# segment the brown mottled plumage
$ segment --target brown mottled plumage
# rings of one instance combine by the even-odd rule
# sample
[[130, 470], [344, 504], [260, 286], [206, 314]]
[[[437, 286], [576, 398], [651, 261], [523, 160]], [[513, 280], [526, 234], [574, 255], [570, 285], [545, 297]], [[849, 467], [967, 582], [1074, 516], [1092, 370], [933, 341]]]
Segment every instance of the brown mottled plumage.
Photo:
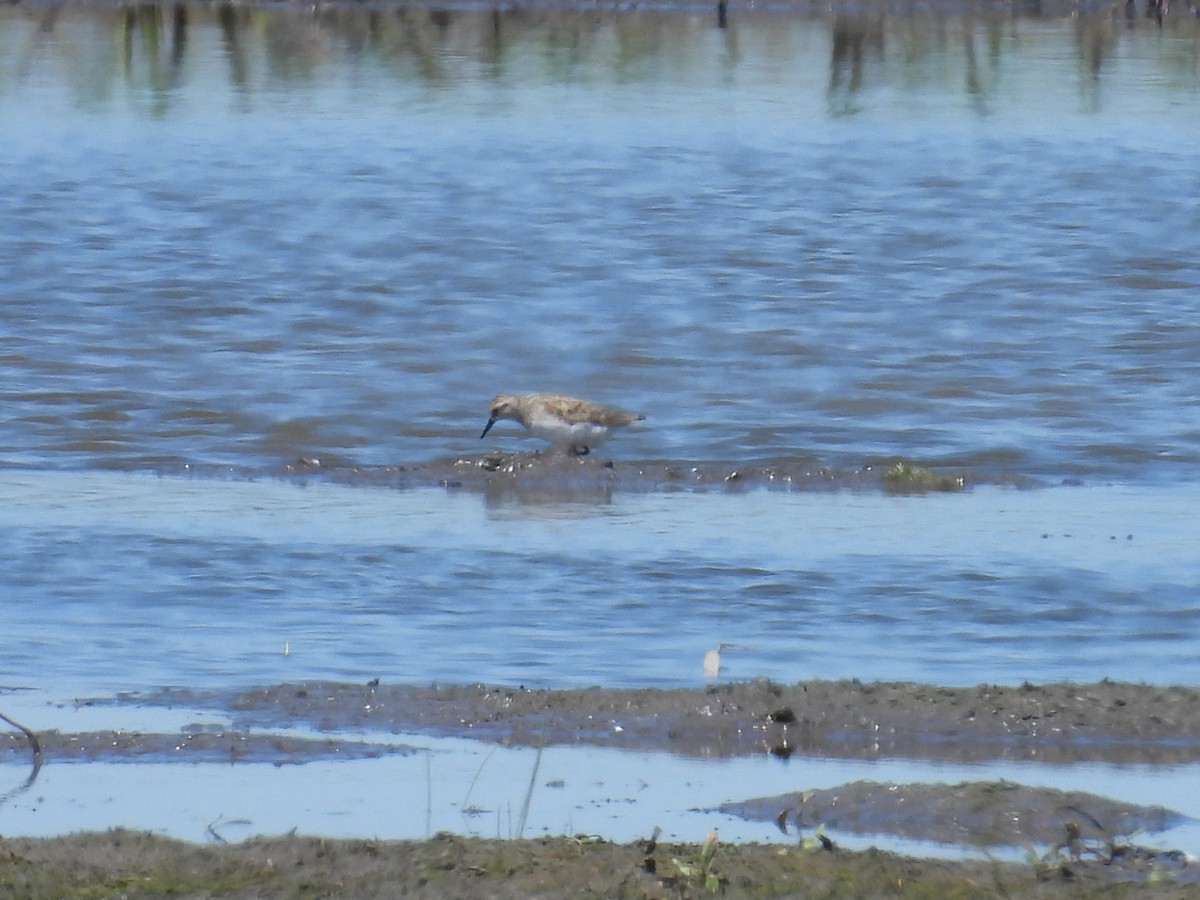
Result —
[[554, 393], [532, 393], [524, 395], [499, 394], [491, 401], [488, 421], [481, 435], [482, 440], [499, 419], [510, 419], [519, 422], [535, 435], [580, 455], [588, 453], [591, 448], [599, 445], [612, 429], [627, 426], [645, 417], [577, 398]]

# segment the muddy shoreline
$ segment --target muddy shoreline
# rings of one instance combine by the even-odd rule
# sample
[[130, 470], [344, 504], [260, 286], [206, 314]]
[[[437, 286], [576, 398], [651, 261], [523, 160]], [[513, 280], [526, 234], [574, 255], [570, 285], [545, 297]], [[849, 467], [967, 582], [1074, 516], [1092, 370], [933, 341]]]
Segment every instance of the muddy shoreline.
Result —
[[308, 837], [256, 839], [237, 844], [201, 847], [143, 833], [117, 831], [53, 839], [0, 839], [0, 882], [14, 899], [45, 900], [76, 897], [293, 898], [329, 897], [380, 898], [635, 898], [763, 897], [1066, 898], [1178, 898], [1191, 895], [1166, 869], [1132, 880], [1113, 879], [1113, 862], [1068, 857], [1025, 865], [983, 861], [965, 862], [913, 859], [875, 850], [849, 852], [817, 843], [791, 846], [659, 843], [652, 838], [624, 845], [573, 836], [500, 842], [441, 834], [422, 842], [332, 841]]

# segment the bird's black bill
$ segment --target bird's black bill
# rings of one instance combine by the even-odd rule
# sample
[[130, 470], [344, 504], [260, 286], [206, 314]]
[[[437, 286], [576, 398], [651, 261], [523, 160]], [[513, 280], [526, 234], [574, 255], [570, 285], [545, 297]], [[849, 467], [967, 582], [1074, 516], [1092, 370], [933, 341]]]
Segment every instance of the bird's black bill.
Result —
[[486, 436], [495, 423], [496, 423], [497, 419], [493, 417], [489, 419], [480, 437], [481, 441]]

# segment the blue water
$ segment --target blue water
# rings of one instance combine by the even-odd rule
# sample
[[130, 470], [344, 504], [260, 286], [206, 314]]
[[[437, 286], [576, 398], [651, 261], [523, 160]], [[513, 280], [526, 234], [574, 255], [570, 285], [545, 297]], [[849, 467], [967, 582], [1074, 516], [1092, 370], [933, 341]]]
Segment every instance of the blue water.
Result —
[[[581, 684], [696, 684], [704, 650], [731, 641], [724, 676], [910, 678], [950, 683], [1104, 677], [1191, 682], [1198, 657], [1193, 503], [1200, 452], [1200, 261], [1196, 254], [1200, 80], [1189, 60], [1200, 32], [1192, 20], [1076, 16], [938, 17], [735, 14], [723, 30], [708, 9], [591, 14], [181, 7], [0, 9], [0, 263], [0, 472], [5, 501], [0, 534], [0, 683], [67, 696], [168, 684], [245, 683], [307, 677]], [[613, 493], [579, 499], [396, 488], [386, 478], [346, 487], [274, 478], [299, 457], [368, 473], [538, 445], [507, 421], [478, 440], [494, 392], [562, 389], [645, 413], [647, 422], [604, 448], [620, 467], [814, 466], [850, 471], [900, 458], [961, 473], [979, 488], [960, 496], [889, 497], [880, 492]]]
[[0, 514], [0, 589], [6, 600], [5, 667], [13, 683], [57, 696], [98, 696], [168, 684], [230, 686], [319, 678], [417, 683], [481, 681], [538, 686], [702, 684], [702, 658], [709, 648], [725, 641], [723, 677], [903, 679], [945, 684], [1114, 678], [1186, 684], [1196, 664], [1200, 616], [1193, 603], [1200, 572], [1190, 525], [1198, 488], [978, 489], [966, 494], [897, 498], [875, 493], [630, 494], [602, 506], [584, 503], [488, 506], [478, 494], [437, 490], [388, 491], [330, 485], [9, 471], [0, 475], [7, 502]]
[[119, 10], [6, 11], [0, 21], [0, 117], [14, 126], [0, 168], [0, 257], [6, 266], [0, 315], [6, 422], [0, 434], [0, 461], [22, 466], [143, 470], [194, 463], [259, 469], [309, 453], [342, 464], [387, 465], [475, 452], [488, 398], [500, 390], [556, 389], [638, 409], [653, 427], [621, 441], [622, 458], [741, 461], [801, 456], [844, 467], [892, 455], [1013, 474], [1144, 480], [1189, 480], [1200, 457], [1196, 231], [1198, 83], [1182, 57], [1197, 37], [1188, 19], [1110, 29], [1105, 19], [947, 20], [947, 35], [900, 16], [867, 33], [857, 83], [830, 49], [841, 23], [801, 17], [749, 16], [723, 32], [697, 13], [534, 19], [461, 12], [443, 23], [414, 14], [239, 12], [222, 28], [211, 9], [191, 8], [181, 40], [165, 7], [127, 21]]

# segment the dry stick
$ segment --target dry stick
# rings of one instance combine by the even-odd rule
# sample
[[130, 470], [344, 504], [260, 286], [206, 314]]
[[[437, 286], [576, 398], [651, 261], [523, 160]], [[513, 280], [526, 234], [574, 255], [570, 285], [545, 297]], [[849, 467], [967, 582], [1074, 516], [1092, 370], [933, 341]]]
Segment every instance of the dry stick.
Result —
[[22, 732], [26, 737], [31, 745], [35, 770], [42, 764], [42, 750], [39, 739], [33, 731], [0, 712], [0, 719]]
[[433, 812], [432, 793], [431, 762], [430, 757], [431, 751], [426, 750], [425, 754], [426, 768], [426, 776], [427, 798], [425, 826], [426, 824], [426, 838], [432, 837], [432, 810]]
[[36, 734], [31, 730], [10, 718], [6, 714], [0, 713], [0, 719], [21, 731], [26, 737], [31, 745], [33, 762], [31, 771], [25, 782], [0, 796], [0, 806], [29, 788], [36, 782], [43, 762], [43, 756], [40, 742]]
[[461, 804], [461, 809], [464, 811], [468, 809], [468, 801], [472, 791], [481, 774], [484, 767], [497, 748], [498, 745], [492, 747], [484, 758], [469, 786]]
[[530, 806], [531, 799], [542, 754], [543, 746], [538, 746], [530, 781], [524, 801], [518, 825], [517, 838], [522, 839]]

